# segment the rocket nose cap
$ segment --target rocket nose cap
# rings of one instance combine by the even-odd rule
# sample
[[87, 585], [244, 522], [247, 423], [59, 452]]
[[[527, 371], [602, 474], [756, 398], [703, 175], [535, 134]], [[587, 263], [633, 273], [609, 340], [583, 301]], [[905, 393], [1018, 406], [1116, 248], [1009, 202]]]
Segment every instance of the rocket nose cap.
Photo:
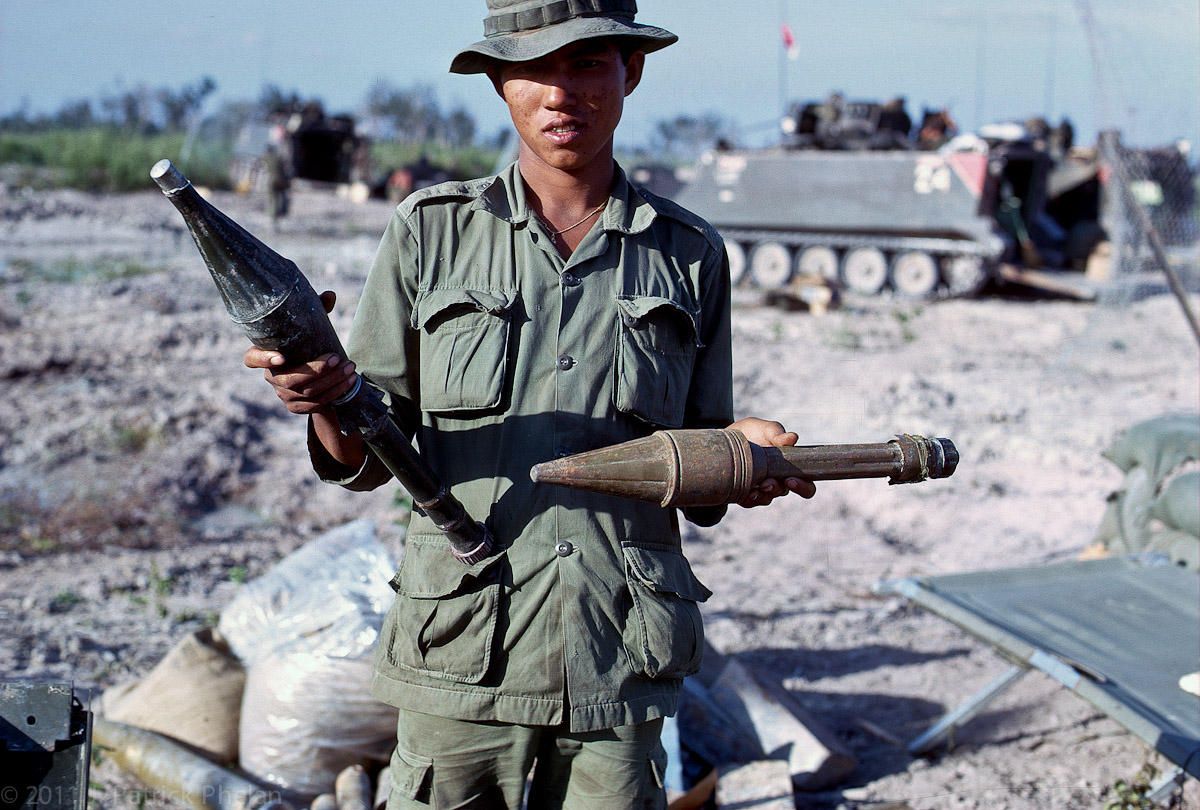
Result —
[[157, 183], [164, 193], [169, 196], [178, 192], [190, 185], [190, 182], [174, 164], [170, 159], [165, 158], [155, 163], [150, 172], [150, 176]]
[[560, 483], [560, 479], [555, 476], [556, 468], [553, 460], [533, 465], [529, 472], [530, 480], [535, 483], [548, 483], [553, 484]]
[[950, 439], [944, 438], [938, 438], [934, 440], [940, 449], [942, 457], [942, 461], [940, 474], [932, 477], [943, 478], [950, 477], [955, 471], [960, 460], [960, 456], [956, 446]]

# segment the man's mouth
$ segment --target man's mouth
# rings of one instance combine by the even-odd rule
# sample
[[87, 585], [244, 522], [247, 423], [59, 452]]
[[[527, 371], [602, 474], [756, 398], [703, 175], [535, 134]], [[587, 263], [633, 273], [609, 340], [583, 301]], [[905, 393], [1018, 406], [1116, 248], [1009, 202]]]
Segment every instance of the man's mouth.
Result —
[[564, 121], [560, 119], [553, 122], [543, 129], [544, 133], [551, 142], [560, 146], [565, 146], [578, 138], [583, 126], [579, 122], [573, 121]]

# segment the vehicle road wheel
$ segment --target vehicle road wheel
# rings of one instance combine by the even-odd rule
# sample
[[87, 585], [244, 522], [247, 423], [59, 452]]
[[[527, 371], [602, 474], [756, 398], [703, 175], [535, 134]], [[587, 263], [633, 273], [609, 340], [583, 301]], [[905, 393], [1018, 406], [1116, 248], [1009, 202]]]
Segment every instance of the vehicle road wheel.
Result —
[[737, 286], [745, 276], [747, 263], [746, 252], [740, 243], [734, 240], [728, 239], [725, 242], [725, 247], [728, 259], [730, 279], [732, 285]]
[[875, 295], [882, 289], [887, 280], [888, 274], [887, 261], [882, 251], [873, 247], [861, 247], [849, 250], [843, 258], [841, 270], [842, 280], [849, 291], [862, 295]]
[[912, 298], [923, 298], [932, 294], [936, 288], [939, 280], [938, 265], [929, 253], [922, 251], [906, 251], [896, 255], [893, 261], [891, 271], [891, 284], [894, 290], [901, 295]]
[[761, 289], [781, 289], [786, 285], [791, 274], [791, 258], [787, 247], [781, 243], [771, 241], [761, 243], [755, 246], [750, 254], [749, 265], [751, 278]]
[[962, 254], [948, 258], [945, 262], [943, 268], [943, 276], [950, 295], [955, 296], [969, 296], [979, 292], [985, 285], [988, 279], [987, 271], [982, 257], [969, 254]]
[[821, 278], [830, 281], [836, 281], [838, 277], [838, 261], [836, 253], [833, 249], [825, 246], [813, 246], [802, 249], [797, 256], [796, 265], [796, 276]]

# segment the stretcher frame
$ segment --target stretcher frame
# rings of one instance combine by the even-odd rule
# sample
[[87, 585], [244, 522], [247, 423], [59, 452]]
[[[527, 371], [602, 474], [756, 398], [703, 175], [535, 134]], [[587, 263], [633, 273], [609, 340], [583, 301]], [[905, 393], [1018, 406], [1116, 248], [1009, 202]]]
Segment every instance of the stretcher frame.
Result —
[[1031, 671], [1039, 670], [1117, 722], [1174, 764], [1152, 786], [1150, 797], [1161, 802], [1189, 776], [1200, 778], [1200, 699], [1180, 690], [1177, 678], [1200, 667], [1200, 574], [1169, 563], [1162, 555], [1133, 555], [1098, 560], [1062, 562], [1041, 566], [880, 581], [873, 588], [878, 595], [898, 595], [951, 622], [992, 647], [1011, 664], [1001, 675], [951, 710], [905, 746], [910, 753], [920, 756], [953, 739], [954, 732]]

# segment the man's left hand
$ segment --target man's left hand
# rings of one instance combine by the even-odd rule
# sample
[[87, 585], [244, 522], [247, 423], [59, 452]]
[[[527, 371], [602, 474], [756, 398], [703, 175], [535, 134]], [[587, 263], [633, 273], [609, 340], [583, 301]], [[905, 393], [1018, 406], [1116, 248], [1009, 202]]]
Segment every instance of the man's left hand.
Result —
[[[766, 479], [739, 501], [739, 505], [748, 508], [765, 505], [778, 497], [794, 492], [804, 498], [812, 498], [816, 491], [815, 483], [806, 479], [789, 477], [782, 482], [774, 478]], [[779, 447], [794, 446], [798, 440], [798, 433], [786, 431], [781, 423], [752, 417], [747, 417], [732, 424], [728, 428], [738, 430], [751, 442], [758, 445]]]

